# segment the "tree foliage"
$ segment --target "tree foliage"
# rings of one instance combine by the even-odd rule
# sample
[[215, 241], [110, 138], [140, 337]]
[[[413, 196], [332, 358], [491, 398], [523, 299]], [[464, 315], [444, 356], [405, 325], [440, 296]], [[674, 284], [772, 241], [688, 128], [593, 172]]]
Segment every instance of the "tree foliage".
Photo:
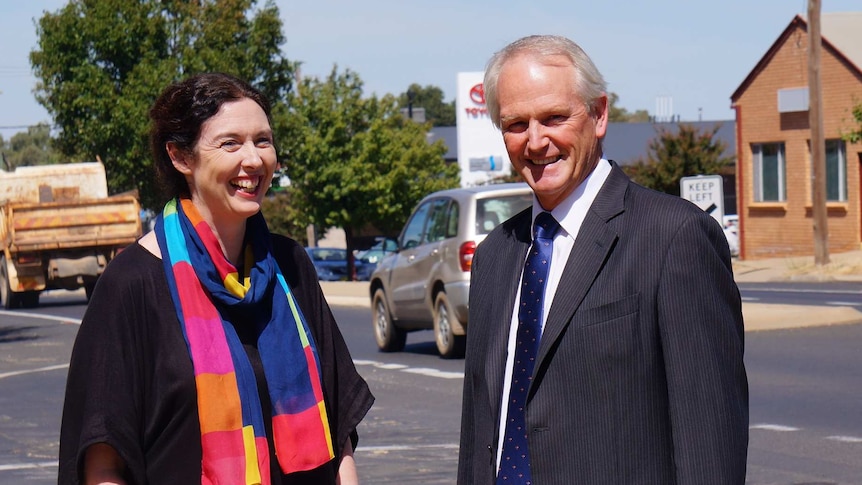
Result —
[[7, 142], [0, 136], [0, 149], [4, 162], [3, 169], [11, 171], [20, 166], [28, 166], [60, 163], [61, 155], [53, 148], [50, 127], [46, 124], [38, 124], [27, 128], [26, 132], [17, 133]]
[[263, 201], [261, 210], [267, 222], [270, 231], [289, 237], [303, 244], [307, 244], [306, 226], [301, 223], [302, 218], [299, 214], [297, 206], [292, 202], [294, 198], [292, 187], [287, 187], [271, 192]]
[[407, 90], [398, 96], [398, 104], [399, 108], [406, 109], [412, 104], [413, 108], [423, 108], [425, 111], [425, 121], [433, 126], [455, 126], [456, 122], [455, 105], [455, 101], [445, 102], [443, 90], [437, 86], [429, 85], [423, 87], [416, 83], [412, 83]]
[[70, 160], [94, 160], [98, 155], [105, 163], [110, 191], [114, 193], [138, 188], [145, 206], [156, 207], [162, 204], [152, 177], [152, 163], [147, 144], [148, 110], [157, 96], [169, 83], [199, 72], [216, 71], [230, 73], [249, 81], [264, 92], [274, 102], [283, 99], [291, 88], [295, 65], [282, 56], [279, 46], [284, 43], [278, 10], [270, 0], [261, 9], [255, 9], [256, 0], [202, 0], [191, 2], [176, 0], [72, 0], [55, 13], [46, 13], [37, 21], [38, 46], [30, 54], [31, 63], [39, 81], [36, 90], [37, 99], [50, 113], [59, 129], [57, 148]]
[[632, 113], [630, 113], [624, 108], [617, 105], [619, 101], [619, 96], [615, 93], [611, 92], [608, 94], [609, 114], [609, 122], [649, 122], [649, 113], [645, 110], [638, 110]]
[[849, 133], [844, 134], [843, 138], [847, 141], [853, 143], [857, 143], [862, 142], [862, 102], [853, 107], [852, 112], [853, 117], [856, 125]]
[[658, 136], [651, 141], [646, 159], [640, 158], [634, 164], [622, 168], [639, 184], [670, 194], [680, 195], [680, 179], [687, 176], [700, 175], [721, 174], [735, 161], [733, 156], [723, 156], [726, 146], [722, 140], [713, 138], [721, 126], [717, 125], [711, 130], [701, 131], [692, 125], [680, 124], [677, 131], [662, 128], [658, 128]]
[[400, 114], [396, 99], [392, 96], [363, 98], [361, 78], [351, 71], [338, 72], [335, 66], [326, 79], [305, 78], [289, 97], [290, 112], [282, 120], [285, 132], [291, 133], [290, 138], [281, 141], [287, 155], [286, 168], [291, 181], [291, 200], [306, 220], [322, 228], [334, 226], [344, 228], [349, 255], [354, 247], [353, 237], [361, 230], [370, 226], [383, 233], [395, 232], [403, 225], [416, 203], [429, 192], [457, 186], [459, 182], [459, 168], [444, 161], [445, 148], [440, 141], [430, 144], [425, 140], [429, 125], [409, 121]]

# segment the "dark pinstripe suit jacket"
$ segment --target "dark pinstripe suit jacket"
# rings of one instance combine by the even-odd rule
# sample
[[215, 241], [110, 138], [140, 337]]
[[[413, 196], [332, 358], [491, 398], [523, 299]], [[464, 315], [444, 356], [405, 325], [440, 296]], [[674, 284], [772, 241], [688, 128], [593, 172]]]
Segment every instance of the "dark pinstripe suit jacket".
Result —
[[[637, 186], [615, 165], [584, 220], [552, 303], [541, 342], [526, 411], [534, 484], [683, 485], [744, 484], [748, 437], [748, 387], [743, 361], [743, 326], [740, 295], [733, 279], [729, 251], [720, 226], [707, 214], [689, 202]], [[459, 485], [494, 484], [499, 414], [509, 326], [522, 265], [530, 242], [530, 209], [501, 224], [478, 248], [473, 261], [458, 478]]]

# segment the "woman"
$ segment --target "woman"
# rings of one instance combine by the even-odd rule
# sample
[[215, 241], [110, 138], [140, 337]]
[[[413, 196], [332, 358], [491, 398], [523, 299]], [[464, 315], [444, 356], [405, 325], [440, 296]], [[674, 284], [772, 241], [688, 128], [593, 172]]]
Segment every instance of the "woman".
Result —
[[202, 74], [169, 86], [152, 106], [150, 140], [159, 179], [171, 196], [153, 230], [116, 257], [99, 280], [80, 328], [71, 359], [60, 439], [59, 483], [210, 484], [358, 484], [353, 456], [357, 438], [355, 428], [374, 401], [366, 384], [357, 373], [318, 284], [314, 268], [298, 242], [269, 233], [259, 209], [277, 164], [268, 103], [261, 93], [242, 81], [224, 74]]

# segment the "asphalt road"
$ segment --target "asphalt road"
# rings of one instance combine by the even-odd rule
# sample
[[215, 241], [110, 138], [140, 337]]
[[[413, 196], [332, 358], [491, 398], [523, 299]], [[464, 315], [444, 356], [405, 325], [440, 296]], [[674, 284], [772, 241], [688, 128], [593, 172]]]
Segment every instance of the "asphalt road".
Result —
[[743, 301], [776, 304], [806, 305], [821, 306], [845, 306], [854, 307], [862, 311], [862, 282], [832, 282], [816, 283], [790, 282], [788, 283], [742, 283], [738, 284]]
[[[751, 431], [748, 485], [862, 484], [862, 346], [862, 325], [840, 326], [747, 333], [746, 354], [751, 396]], [[436, 355], [430, 331], [410, 334], [405, 352], [386, 354], [377, 352], [371, 332], [370, 312], [367, 308], [333, 307], [360, 373], [367, 379], [378, 400], [359, 429], [360, 443], [356, 455], [363, 484], [454, 484], [457, 455], [463, 360], [442, 360]], [[83, 297], [74, 295], [50, 295], [37, 311], [46, 318], [0, 312], [0, 484], [56, 484], [56, 451], [66, 365], [77, 327], [74, 322], [84, 313]]]
[[[862, 325], [841, 326], [749, 333], [746, 342], [746, 359], [750, 389], [750, 439], [748, 485], [862, 485], [862, 353]], [[446, 361], [434, 356], [433, 337], [430, 332], [410, 333], [405, 353], [377, 354], [370, 332], [370, 312], [365, 309], [335, 309], [355, 359], [374, 361], [372, 374], [360, 369], [369, 381], [380, 405], [372, 408], [371, 419], [362, 424], [363, 443], [386, 448], [386, 456], [369, 455], [360, 448], [357, 454], [362, 475], [372, 483], [453, 483], [440, 465], [457, 465], [457, 448], [446, 453], [447, 443], [457, 446], [460, 390], [442, 377], [435, 383], [416, 377], [405, 378], [393, 374], [419, 372], [431, 375], [433, 369], [446, 373], [463, 372], [462, 361]], [[398, 450], [403, 428], [421, 431], [436, 421], [442, 430], [428, 435], [414, 435], [409, 449]], [[433, 474], [421, 467], [425, 457], [443, 461], [431, 469]], [[388, 472], [381, 474], [381, 469], [397, 469], [403, 480], [393, 479]], [[393, 433], [393, 427], [379, 425], [379, 421], [389, 420], [400, 431]], [[434, 386], [434, 392], [429, 392], [425, 385]], [[449, 421], [444, 413], [452, 413]]]

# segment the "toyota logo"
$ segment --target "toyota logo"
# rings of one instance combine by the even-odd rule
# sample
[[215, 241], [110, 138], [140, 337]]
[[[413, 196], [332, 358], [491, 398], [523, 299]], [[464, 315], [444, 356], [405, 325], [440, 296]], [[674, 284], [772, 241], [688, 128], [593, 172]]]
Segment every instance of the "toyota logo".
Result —
[[472, 101], [477, 104], [484, 105], [485, 103], [485, 98], [483, 85], [484, 84], [480, 83], [475, 85], [471, 88], [469, 92], [469, 96]]

